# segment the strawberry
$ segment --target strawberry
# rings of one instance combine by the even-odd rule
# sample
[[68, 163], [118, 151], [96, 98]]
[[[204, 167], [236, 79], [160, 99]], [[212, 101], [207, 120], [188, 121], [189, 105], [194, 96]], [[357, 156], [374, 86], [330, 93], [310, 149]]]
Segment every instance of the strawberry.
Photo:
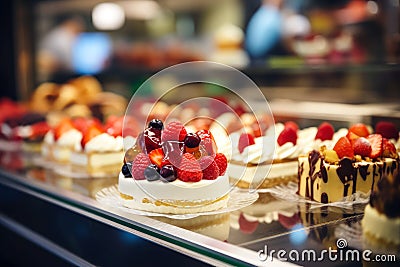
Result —
[[260, 125], [257, 123], [255, 123], [251, 126], [253, 134], [257, 139], [257, 137], [261, 137], [262, 135], [262, 131]]
[[316, 133], [315, 140], [319, 139], [322, 141], [328, 140], [332, 140], [334, 134], [334, 130], [333, 126], [329, 123], [327, 122], [323, 122], [318, 128], [317, 135]]
[[97, 119], [96, 118], [92, 118], [76, 117], [78, 118], [74, 118], [72, 122], [75, 128], [83, 133], [84, 132], [92, 125], [94, 125], [94, 124], [100, 127], [102, 127], [102, 126], [101, 122]]
[[392, 139], [393, 139], [397, 140], [399, 137], [399, 132], [396, 127], [395, 124], [387, 121], [381, 121], [376, 124], [375, 131], [377, 134], [381, 134], [383, 138]]
[[132, 164], [132, 175], [135, 180], [145, 180], [144, 170], [150, 165], [150, 161], [147, 155], [143, 153], [139, 153], [135, 158]]
[[55, 128], [54, 130], [54, 134], [55, 140], [59, 139], [60, 136], [66, 132], [70, 130], [75, 129], [75, 128], [72, 122], [68, 117], [67, 119], [63, 119]]
[[214, 158], [214, 160], [216, 163], [219, 169], [219, 176], [221, 176], [225, 174], [227, 167], [227, 159], [225, 155], [221, 153], [217, 153]]
[[200, 159], [199, 163], [203, 173], [203, 179], [212, 180], [216, 179], [219, 175], [219, 170], [218, 166], [214, 160], [214, 158], [210, 156], [205, 156]]
[[354, 145], [355, 141], [359, 138], [361, 137], [352, 132], [348, 131], [348, 133], [346, 135], [347, 139], [349, 139], [349, 140], [352, 145], [353, 147]]
[[83, 133], [83, 137], [81, 141], [81, 145], [83, 149], [87, 143], [93, 138], [105, 132], [104, 131], [102, 128], [95, 124], [89, 126], [87, 130]]
[[341, 137], [337, 142], [334, 147], [333, 150], [335, 150], [339, 158], [347, 157], [352, 158], [354, 157], [354, 154], [352, 146], [349, 140], [345, 137]]
[[177, 121], [172, 121], [174, 122], [171, 122], [166, 126], [162, 132], [161, 136], [161, 140], [162, 142], [171, 141], [183, 141], [186, 136], [187, 132], [185, 128], [181, 122]]
[[365, 124], [361, 123], [356, 123], [349, 128], [349, 132], [352, 132], [357, 135], [361, 137], [367, 137], [370, 133], [368, 129]]
[[40, 122], [36, 123], [31, 126], [32, 131], [32, 135], [30, 138], [30, 139], [34, 139], [43, 137], [50, 129], [50, 127], [47, 122], [43, 121], [45, 122]]
[[164, 158], [164, 153], [162, 148], [157, 148], [159, 149], [155, 149], [150, 152], [149, 155], [148, 155], [151, 162], [152, 163], [156, 165], [160, 168], [162, 167], [162, 163]]
[[277, 141], [279, 145], [280, 146], [281, 146], [288, 142], [292, 142], [295, 146], [297, 142], [297, 132], [294, 128], [290, 126], [291, 127], [285, 127], [281, 133], [279, 135]]
[[286, 128], [291, 128], [297, 132], [299, 128], [297, 123], [293, 121], [287, 121], [287, 123], [286, 121], [284, 125], [285, 127]]
[[200, 130], [195, 133], [200, 137], [201, 141], [200, 145], [202, 145], [205, 149], [207, 151], [208, 155], [214, 155], [217, 151], [217, 147], [214, 138], [212, 134], [209, 130]]
[[372, 150], [370, 156], [370, 158], [374, 159], [379, 157], [382, 156], [383, 148], [383, 140], [382, 135], [378, 134], [372, 134], [367, 137], [367, 138], [371, 145]]
[[105, 131], [109, 134], [115, 137], [120, 136], [122, 136], [122, 131], [124, 124], [124, 117], [122, 117], [110, 116], [107, 121], [105, 127]]
[[382, 156], [384, 157], [393, 158], [397, 158], [398, 156], [398, 154], [395, 146], [389, 139], [385, 138], [383, 138], [383, 151]]
[[177, 176], [181, 181], [188, 182], [197, 182], [201, 180], [203, 176], [203, 174], [199, 163], [193, 155], [189, 153], [184, 153], [179, 167], [177, 171]]
[[257, 228], [259, 224], [259, 222], [257, 221], [249, 221], [244, 217], [243, 213], [240, 213], [239, 219], [238, 221], [241, 232], [248, 234], [250, 234], [254, 232]]
[[372, 148], [370, 143], [365, 137], [361, 137], [357, 139], [356, 139], [353, 146], [354, 153], [355, 155], [359, 155], [363, 157], [369, 157], [372, 151]]
[[253, 135], [249, 133], [242, 133], [240, 136], [238, 144], [238, 148], [240, 153], [244, 153], [243, 152], [245, 148], [246, 147], [255, 144], [255, 141]]

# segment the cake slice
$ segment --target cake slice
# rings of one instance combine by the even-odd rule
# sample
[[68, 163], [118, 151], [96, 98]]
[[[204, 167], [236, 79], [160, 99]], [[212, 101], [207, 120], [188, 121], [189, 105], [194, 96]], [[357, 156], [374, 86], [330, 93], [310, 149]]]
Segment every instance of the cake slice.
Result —
[[323, 145], [319, 151], [314, 150], [298, 158], [298, 194], [306, 198], [319, 202], [326, 203], [340, 201], [356, 192], [368, 193], [372, 190], [375, 190], [379, 181], [383, 175], [394, 175], [398, 172], [399, 166], [398, 155], [394, 146], [389, 140], [384, 138], [379, 134], [372, 134], [365, 137], [360, 137], [354, 134], [350, 138], [345, 136], [340, 138], [332, 149], [328, 149]]

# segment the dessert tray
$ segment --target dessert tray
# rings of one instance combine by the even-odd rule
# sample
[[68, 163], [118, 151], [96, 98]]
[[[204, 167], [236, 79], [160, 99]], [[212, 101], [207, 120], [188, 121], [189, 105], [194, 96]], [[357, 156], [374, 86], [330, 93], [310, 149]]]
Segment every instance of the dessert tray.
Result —
[[325, 206], [329, 206], [336, 207], [344, 209], [353, 209], [354, 206], [359, 205], [364, 205], [368, 204], [370, 194], [365, 194], [361, 192], [357, 192], [353, 194], [348, 196], [340, 201], [328, 203], [322, 203], [307, 199], [301, 196], [296, 193], [298, 189], [298, 183], [290, 182], [286, 185], [280, 185], [270, 188], [266, 189], [262, 189], [262, 192], [268, 192], [272, 194], [276, 198], [288, 201], [300, 203], [306, 203], [310, 204], [309, 208], [310, 210], [321, 207]]
[[250, 205], [256, 201], [259, 196], [257, 192], [253, 192], [251, 193], [247, 191], [239, 190], [235, 188], [229, 193], [229, 198], [228, 202], [227, 207], [218, 210], [212, 211], [195, 213], [191, 214], [166, 214], [139, 210], [126, 207], [123, 204], [125, 200], [120, 196], [117, 185], [114, 185], [109, 187], [104, 188], [97, 193], [95, 197], [97, 201], [109, 207], [117, 209], [131, 214], [149, 216], [159, 216], [171, 218], [176, 219], [189, 219], [204, 215], [213, 215], [231, 212], [245, 207]]

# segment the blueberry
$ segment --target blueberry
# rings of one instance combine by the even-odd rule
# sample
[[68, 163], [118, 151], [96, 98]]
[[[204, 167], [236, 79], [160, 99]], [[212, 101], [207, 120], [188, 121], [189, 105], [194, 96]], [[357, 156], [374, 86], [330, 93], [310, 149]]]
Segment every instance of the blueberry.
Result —
[[159, 169], [156, 165], [152, 164], [148, 166], [147, 166], [145, 170], [144, 169], [144, 174], [145, 178], [149, 181], [155, 181], [160, 179]]
[[185, 138], [184, 141], [185, 146], [189, 148], [195, 148], [199, 146], [201, 140], [199, 136], [195, 133], [188, 133]]
[[160, 171], [161, 179], [164, 182], [171, 182], [177, 179], [176, 174], [175, 176], [175, 171], [172, 165], [166, 165], [162, 167]]
[[132, 178], [131, 169], [131, 163], [127, 162], [129, 163], [125, 163], [122, 167], [121, 171], [125, 178]]
[[148, 125], [150, 128], [162, 130], [163, 128], [163, 122], [161, 120], [157, 119], [154, 119], [150, 121]]

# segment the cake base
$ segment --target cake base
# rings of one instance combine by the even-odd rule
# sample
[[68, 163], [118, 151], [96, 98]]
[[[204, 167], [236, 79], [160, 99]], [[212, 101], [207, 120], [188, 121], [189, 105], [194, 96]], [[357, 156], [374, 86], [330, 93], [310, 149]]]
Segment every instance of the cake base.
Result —
[[111, 174], [115, 174], [119, 173], [124, 156], [124, 151], [118, 151], [116, 152], [92, 153], [87, 154], [82, 152], [72, 152], [70, 160], [71, 166], [72, 171], [79, 172], [85, 172], [92, 175]]

